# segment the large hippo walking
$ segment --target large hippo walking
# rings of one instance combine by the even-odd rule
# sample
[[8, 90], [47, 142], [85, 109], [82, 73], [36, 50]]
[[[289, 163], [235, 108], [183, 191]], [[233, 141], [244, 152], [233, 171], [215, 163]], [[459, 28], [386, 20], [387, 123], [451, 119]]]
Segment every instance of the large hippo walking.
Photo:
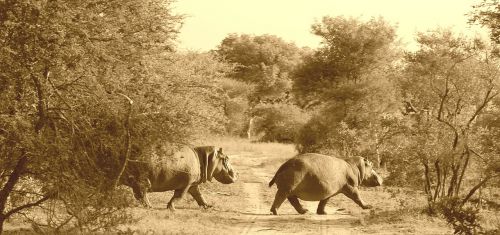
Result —
[[372, 207], [365, 203], [360, 197], [358, 190], [359, 185], [371, 187], [382, 185], [382, 179], [373, 169], [372, 163], [364, 158], [358, 157], [350, 158], [345, 160], [330, 156], [312, 153], [308, 153], [295, 156], [284, 163], [278, 170], [269, 184], [270, 188], [275, 182], [278, 189], [270, 212], [277, 216], [277, 210], [286, 198], [301, 215], [308, 211], [303, 208], [298, 199], [309, 201], [320, 201], [316, 212], [319, 214], [326, 214], [325, 207], [329, 199], [339, 193], [344, 194], [364, 209], [368, 209]]
[[234, 171], [229, 162], [228, 156], [223, 153], [221, 148], [217, 148], [213, 146], [192, 147], [183, 146], [173, 151], [162, 146], [159, 146], [148, 153], [147, 160], [142, 162], [131, 162], [127, 168], [128, 176], [123, 184], [130, 186], [133, 190], [135, 198], [148, 207], [152, 207], [147, 197], [147, 192], [162, 192], [174, 190], [174, 194], [166, 206], [170, 209], [175, 210], [174, 203], [188, 193], [195, 199], [199, 206], [206, 208], [210, 207], [200, 192], [198, 186], [207, 181], [211, 181], [213, 177], [218, 181], [224, 184], [229, 184], [235, 182], [236, 176]]

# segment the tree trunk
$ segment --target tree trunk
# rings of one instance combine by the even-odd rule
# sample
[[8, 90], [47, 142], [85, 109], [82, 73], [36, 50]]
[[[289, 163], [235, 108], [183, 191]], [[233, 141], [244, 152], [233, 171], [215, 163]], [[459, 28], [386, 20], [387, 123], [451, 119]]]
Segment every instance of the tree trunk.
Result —
[[[425, 180], [426, 178], [425, 187], [425, 192], [428, 196], [431, 195], [432, 195], [431, 188], [431, 182], [429, 172], [429, 167], [427, 162], [423, 162], [424, 167], [425, 171]], [[432, 198], [432, 196], [431, 196], [427, 198]]]
[[0, 234], [4, 233], [3, 232], [4, 223], [6, 218], [2, 215], [0, 213]]
[[251, 117], [249, 121], [249, 123], [247, 133], [247, 137], [250, 141], [252, 137], [252, 133], [254, 122], [254, 117]]
[[437, 180], [437, 184], [435, 190], [433, 198], [434, 203], [439, 194], [441, 187], [441, 170], [439, 164], [439, 160], [436, 160], [434, 165], [435, 165], [436, 172], [437, 176], [436, 175]]
[[7, 203], [8, 198], [14, 187], [18, 181], [26, 166], [28, 161], [28, 158], [24, 153], [19, 159], [17, 162], [15, 167], [9, 177], [7, 181], [3, 187], [0, 191], [0, 234], [2, 233], [3, 229], [3, 224], [8, 216], [10, 214], [5, 212], [5, 207]]
[[465, 155], [466, 153], [466, 156], [464, 164], [462, 168], [462, 170], [458, 180], [457, 186], [456, 190], [455, 195], [458, 195], [460, 190], [463, 179], [463, 177], [468, 166], [470, 157], [470, 153], [468, 149], [467, 148]]

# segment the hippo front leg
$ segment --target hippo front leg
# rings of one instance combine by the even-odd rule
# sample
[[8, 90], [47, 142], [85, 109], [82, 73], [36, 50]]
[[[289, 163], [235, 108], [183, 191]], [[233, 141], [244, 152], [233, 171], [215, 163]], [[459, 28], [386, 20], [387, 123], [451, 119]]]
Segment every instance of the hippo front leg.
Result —
[[168, 203], [167, 206], [167, 208], [172, 210], [175, 211], [174, 201], [175, 202], [181, 199], [182, 199], [189, 189], [190, 188], [188, 185], [188, 187], [180, 189], [176, 189], [172, 197]]
[[196, 200], [197, 204], [205, 209], [212, 207], [212, 206], [207, 203], [201, 193], [199, 189], [198, 185], [193, 185], [195, 186], [190, 187], [188, 191], [195, 200]]
[[152, 206], [148, 198], [147, 194], [146, 189], [142, 189], [139, 187], [135, 187], [131, 188], [133, 189], [134, 196], [144, 207], [148, 208], [152, 208]]
[[360, 197], [357, 187], [349, 186], [350, 185], [346, 186], [345, 186], [342, 193], [352, 200], [362, 208], [365, 209], [371, 209], [372, 207], [372, 206], [365, 203]]

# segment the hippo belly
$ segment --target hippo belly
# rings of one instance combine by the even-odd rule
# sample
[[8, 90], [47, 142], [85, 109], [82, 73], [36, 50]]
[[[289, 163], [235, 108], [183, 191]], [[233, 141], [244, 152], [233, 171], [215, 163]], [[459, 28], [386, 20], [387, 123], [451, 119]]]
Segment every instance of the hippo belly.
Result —
[[296, 188], [290, 193], [296, 196], [301, 199], [307, 201], [318, 201], [323, 200], [330, 197], [335, 194], [336, 194], [340, 191], [341, 187], [338, 186], [327, 181], [319, 180], [318, 177], [312, 176], [309, 177], [305, 177], [300, 184], [298, 184]]
[[151, 187], [149, 191], [154, 192], [162, 192], [179, 189], [184, 188], [188, 185], [194, 184], [194, 179], [198, 179], [199, 176], [187, 172], [167, 170], [163, 169], [150, 179], [151, 183]]

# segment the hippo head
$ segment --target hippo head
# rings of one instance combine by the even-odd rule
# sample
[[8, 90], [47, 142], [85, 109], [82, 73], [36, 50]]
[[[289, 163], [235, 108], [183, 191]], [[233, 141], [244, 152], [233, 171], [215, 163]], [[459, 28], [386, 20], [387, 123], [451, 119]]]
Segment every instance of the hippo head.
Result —
[[222, 148], [219, 148], [215, 157], [215, 162], [216, 162], [214, 171], [213, 172], [213, 177], [218, 181], [224, 184], [228, 184], [233, 183], [236, 181], [236, 175], [229, 161], [229, 157], [222, 152]]
[[141, 180], [137, 177], [133, 175], [129, 175], [126, 179], [124, 183], [126, 185], [132, 188], [134, 195], [135, 198], [144, 206], [151, 209], [151, 205], [148, 199], [147, 195], [147, 191], [151, 188], [151, 184], [150, 180], [146, 178]]
[[371, 187], [381, 186], [383, 181], [382, 177], [381, 177], [374, 171], [372, 162], [364, 158], [360, 158], [359, 168], [361, 177], [360, 181], [362, 186]]
[[222, 183], [227, 184], [234, 183], [236, 179], [236, 175], [234, 170], [229, 162], [229, 157], [223, 153], [222, 148], [218, 148], [213, 146], [201, 146], [194, 148], [200, 158], [201, 168], [201, 182], [211, 181], [213, 177], [218, 181]]

